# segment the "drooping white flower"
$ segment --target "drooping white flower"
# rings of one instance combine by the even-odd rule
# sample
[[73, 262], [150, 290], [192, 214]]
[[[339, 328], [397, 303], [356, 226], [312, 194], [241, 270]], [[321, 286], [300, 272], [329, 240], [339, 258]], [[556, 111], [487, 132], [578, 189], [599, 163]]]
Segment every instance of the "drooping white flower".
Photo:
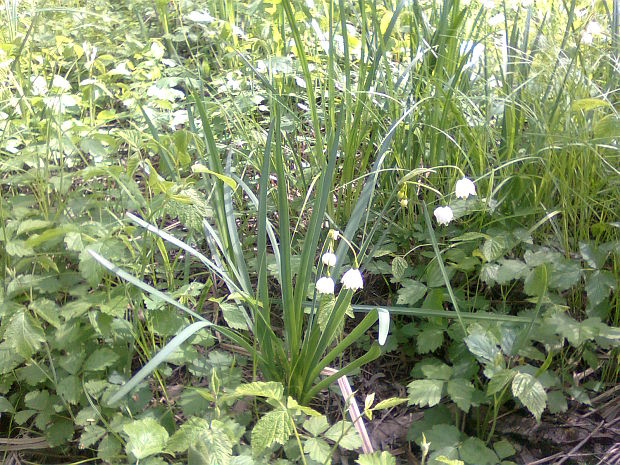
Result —
[[363, 288], [363, 280], [362, 275], [359, 269], [352, 268], [345, 273], [341, 279], [342, 284], [345, 289], [349, 289], [355, 291], [359, 289]]
[[69, 82], [63, 77], [59, 75], [54, 75], [52, 82], [52, 87], [55, 88], [59, 89], [64, 92], [65, 92], [71, 89], [71, 86]]
[[47, 93], [47, 84], [46, 79], [42, 76], [38, 76], [35, 78], [31, 78], [31, 88], [32, 94], [38, 96], [43, 95]]
[[602, 29], [601, 24], [595, 21], [593, 21], [587, 24], [586, 31], [594, 37], [599, 36], [602, 34]]
[[590, 33], [586, 31], [583, 31], [582, 34], [581, 38], [581, 42], [586, 45], [591, 45], [593, 41], [593, 35]]
[[215, 19], [208, 12], [204, 11], [193, 11], [187, 15], [186, 18], [191, 21], [198, 23], [208, 23], [206, 24], [213, 22]]
[[170, 122], [170, 126], [172, 130], [176, 130], [178, 127], [183, 125], [188, 122], [189, 118], [187, 110], [180, 109], [182, 110], [177, 110], [172, 113]]
[[437, 207], [434, 211], [434, 215], [439, 225], [448, 225], [452, 221], [454, 217], [452, 209], [448, 206], [444, 207]]
[[465, 199], [469, 197], [470, 195], [475, 196], [476, 194], [476, 189], [475, 184], [471, 180], [465, 177], [456, 182], [455, 189], [455, 194], [457, 198], [461, 198]]
[[404, 198], [400, 200], [400, 204], [402, 208], [406, 208], [408, 205], [408, 199]]
[[489, 18], [488, 21], [489, 26], [492, 27], [492, 28], [504, 23], [505, 21], [505, 17], [503, 13], [499, 13]]
[[317, 293], [322, 294], [334, 294], [335, 283], [331, 277], [321, 277], [316, 283], [316, 289]]
[[339, 236], [339, 231], [337, 230], [331, 230], [330, 233], [331, 237], [334, 241], [338, 240]]
[[332, 267], [336, 265], [337, 258], [335, 254], [329, 252], [322, 255], [322, 262], [325, 266]]

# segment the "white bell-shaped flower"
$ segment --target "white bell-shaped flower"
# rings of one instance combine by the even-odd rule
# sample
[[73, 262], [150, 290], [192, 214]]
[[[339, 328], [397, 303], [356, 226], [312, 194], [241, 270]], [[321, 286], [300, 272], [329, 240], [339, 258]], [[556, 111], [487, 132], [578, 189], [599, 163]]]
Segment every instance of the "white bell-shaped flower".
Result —
[[330, 252], [328, 252], [322, 255], [322, 262], [325, 266], [329, 267], [333, 267], [336, 265], [337, 259], [336, 255]]
[[434, 215], [439, 225], [447, 225], [453, 220], [454, 216], [452, 209], [447, 206], [445, 207], [437, 207], [434, 211]]
[[475, 196], [476, 194], [476, 188], [474, 182], [465, 177], [456, 182], [455, 189], [455, 194], [457, 198], [461, 198], [465, 199], [469, 197], [470, 195]]
[[363, 280], [362, 275], [359, 269], [352, 268], [345, 273], [342, 278], [341, 281], [345, 289], [349, 289], [355, 291], [359, 289], [363, 288]]
[[331, 277], [321, 277], [316, 284], [316, 289], [317, 293], [322, 294], [334, 294], [335, 284]]

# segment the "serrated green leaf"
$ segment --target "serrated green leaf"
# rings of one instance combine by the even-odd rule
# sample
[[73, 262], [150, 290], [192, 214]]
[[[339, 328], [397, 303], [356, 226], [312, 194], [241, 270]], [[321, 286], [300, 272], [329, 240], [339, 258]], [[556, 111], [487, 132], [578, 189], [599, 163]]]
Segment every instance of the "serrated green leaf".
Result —
[[99, 441], [106, 433], [106, 431], [104, 428], [97, 425], [86, 425], [80, 437], [79, 444], [79, 448], [82, 449], [89, 448]]
[[277, 382], [257, 382], [239, 385], [235, 390], [235, 395], [240, 396], [250, 396], [263, 397], [276, 400], [282, 399], [284, 390], [282, 384]]
[[546, 265], [543, 264], [529, 271], [525, 279], [524, 285], [524, 289], [525, 293], [531, 296], [539, 296], [546, 291], [547, 287], [547, 276]]
[[487, 395], [490, 396], [502, 390], [507, 384], [511, 382], [514, 377], [516, 373], [514, 370], [504, 369], [495, 372], [489, 382], [487, 386]]
[[322, 439], [315, 437], [313, 437], [306, 440], [304, 444], [304, 452], [313, 460], [320, 463], [326, 463], [331, 464], [330, 453], [331, 455], [331, 448], [328, 443]]
[[408, 401], [409, 405], [417, 405], [421, 407], [427, 406], [431, 407], [439, 403], [441, 399], [444, 382], [440, 380], [430, 380], [427, 379], [423, 380], [415, 380], [408, 384]]
[[512, 389], [513, 395], [519, 399], [522, 403], [533, 415], [539, 421], [546, 404], [547, 396], [541, 383], [536, 378], [529, 374], [525, 373], [517, 373], [512, 382]]
[[408, 267], [408, 263], [405, 259], [397, 255], [392, 261], [392, 275], [395, 282], [401, 281]]
[[407, 402], [407, 399], [403, 398], [393, 398], [395, 397], [391, 398], [385, 399], [376, 404], [372, 409], [374, 411], [389, 409]]
[[447, 389], [447, 393], [455, 404], [463, 411], [467, 413], [471, 407], [473, 394], [475, 389], [472, 383], [465, 379], [457, 379], [448, 380]]
[[484, 243], [481, 249], [482, 254], [485, 260], [488, 262], [494, 261], [503, 256], [506, 251], [507, 246], [507, 242], [505, 236], [498, 236], [496, 237], [489, 237]]
[[223, 423], [217, 420], [212, 420], [210, 425], [205, 429], [201, 429], [197, 437], [190, 442], [188, 453], [188, 465], [229, 465], [232, 454], [232, 442], [230, 438], [226, 433]]
[[516, 450], [510, 442], [504, 439], [496, 442], [493, 444], [493, 448], [500, 460], [502, 460], [515, 454]]
[[7, 242], [5, 246], [6, 253], [10, 256], [15, 257], [25, 257], [34, 255], [34, 249], [26, 244], [24, 241], [15, 239]]
[[108, 434], [101, 441], [98, 448], [97, 457], [107, 462], [114, 463], [116, 458], [120, 455], [121, 449], [121, 442], [112, 435]]
[[167, 432], [157, 421], [152, 418], [145, 418], [143, 419], [134, 421], [123, 426], [123, 431], [128, 437], [128, 441], [125, 448], [128, 454], [132, 454], [135, 458], [139, 460], [158, 453], [162, 452], [169, 436]]
[[23, 311], [18, 311], [10, 320], [7, 326], [4, 334], [4, 338], [8, 346], [15, 350], [15, 352], [24, 358], [28, 359], [38, 351], [45, 340], [45, 336], [43, 330], [38, 322], [32, 318], [29, 314]]
[[496, 279], [495, 279], [498, 284], [506, 284], [513, 280], [521, 279], [528, 270], [527, 265], [523, 262], [519, 260], [506, 259], [500, 261], [500, 268], [497, 272]]
[[449, 465], [464, 465], [464, 462], [460, 460], [456, 459], [451, 459], [442, 455], [435, 458], [433, 459], [437, 462], [438, 462]]
[[281, 409], [277, 409], [262, 416], [256, 423], [251, 433], [251, 443], [253, 454], [257, 455], [267, 448], [277, 443], [278, 444], [284, 445], [289, 438], [293, 431], [290, 418], [287, 410]]
[[416, 340], [416, 345], [418, 353], [423, 354], [435, 351], [442, 346], [444, 339], [444, 329], [440, 327], [429, 325], [427, 325], [419, 334]]
[[392, 455], [385, 451], [380, 452], [376, 452], [369, 454], [364, 454], [360, 455], [356, 461], [357, 465], [396, 465], [396, 459]]
[[82, 385], [80, 380], [81, 379], [74, 375], [70, 375], [62, 378], [59, 382], [57, 386], [57, 394], [61, 396], [64, 400], [71, 404], [77, 404], [79, 400], [82, 393]]
[[339, 444], [340, 447], [349, 450], [355, 450], [361, 447], [362, 443], [360, 438], [352, 423], [348, 421], [343, 421], [341, 420], [331, 426], [325, 434], [325, 437]]
[[616, 287], [616, 281], [612, 273], [606, 270], [597, 270], [586, 279], [585, 287], [590, 306], [593, 307], [599, 304], [610, 295], [610, 291]]
[[89, 371], [99, 371], [111, 366], [119, 359], [119, 355], [114, 351], [106, 347], [104, 347], [94, 351], [86, 360], [84, 364], [84, 370]]
[[14, 412], [14, 408], [10, 401], [3, 396], [0, 396], [0, 414], [3, 413], [7, 412], [12, 413]]
[[459, 448], [460, 457], [466, 462], [478, 465], [495, 465], [499, 462], [497, 455], [492, 450], [488, 448], [481, 439], [469, 437], [471, 438], [466, 439]]
[[550, 413], [554, 414], [563, 413], [567, 411], [568, 407], [565, 395], [560, 391], [551, 391], [547, 393], [547, 398], [548, 406]]
[[329, 424], [326, 417], [323, 415], [317, 417], [313, 417], [309, 419], [304, 422], [303, 426], [308, 432], [314, 436], [318, 436], [329, 428]]
[[229, 302], [221, 302], [219, 305], [223, 316], [225, 320], [229, 327], [233, 329], [248, 330], [248, 324], [246, 316], [246, 313], [238, 304]]
[[61, 418], [56, 418], [46, 429], [46, 437], [50, 446], [55, 447], [62, 445], [71, 440], [74, 434], [74, 426], [72, 421]]
[[464, 340], [470, 352], [477, 357], [481, 358], [483, 361], [492, 363], [500, 352], [496, 338], [492, 336], [491, 332], [481, 330], [477, 330], [468, 335]]
[[397, 305], [415, 305], [419, 300], [423, 298], [426, 292], [426, 286], [422, 283], [418, 281], [411, 279], [406, 279], [402, 281], [402, 288], [398, 290], [398, 294]]
[[82, 252], [84, 249], [84, 245], [82, 241], [81, 233], [77, 232], [69, 232], [65, 235], [64, 242], [68, 250], [70, 250], [78, 252]]

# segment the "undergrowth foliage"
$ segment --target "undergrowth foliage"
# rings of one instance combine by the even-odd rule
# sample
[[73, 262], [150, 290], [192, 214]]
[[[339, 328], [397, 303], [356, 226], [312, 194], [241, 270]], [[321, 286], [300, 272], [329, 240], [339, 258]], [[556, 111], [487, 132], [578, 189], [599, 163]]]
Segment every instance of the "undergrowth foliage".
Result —
[[354, 384], [382, 366], [381, 357], [398, 356], [404, 371], [394, 374], [407, 391], [401, 397], [355, 392], [366, 421], [375, 421], [374, 412], [424, 411], [402, 440], [427, 464], [507, 464], [517, 460], [518, 445], [497, 434], [497, 419], [509, 409], [521, 408], [537, 421], [585, 405], [617, 382], [620, 366], [619, 234], [618, 77], [620, 11], [617, 2], [416, 1], [376, 2], [271, 0], [262, 2], [201, 0], [63, 3], [3, 0], [0, 10], [0, 425], [2, 438], [40, 440], [46, 448], [24, 453], [32, 463], [81, 463], [198, 464], [321, 463], [396, 464], [389, 451], [360, 454], [361, 440], [346, 410], [354, 399], [332, 400], [334, 381], [346, 374]]

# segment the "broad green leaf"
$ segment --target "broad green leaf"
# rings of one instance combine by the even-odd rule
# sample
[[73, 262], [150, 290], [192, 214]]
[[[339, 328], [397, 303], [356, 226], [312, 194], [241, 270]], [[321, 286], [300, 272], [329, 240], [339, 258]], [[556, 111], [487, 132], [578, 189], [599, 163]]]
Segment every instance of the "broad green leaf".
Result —
[[240, 396], [249, 396], [264, 397], [270, 399], [278, 400], [282, 399], [284, 390], [282, 384], [275, 382], [262, 382], [259, 381], [240, 385], [235, 390], [235, 395]]
[[70, 441], [74, 434], [74, 426], [72, 421], [62, 418], [57, 418], [49, 425], [47, 425], [46, 432], [46, 437], [50, 446], [54, 447], [62, 445]]
[[[424, 433], [427, 441], [430, 443], [430, 450], [440, 450], [449, 447], [456, 447], [461, 441], [463, 434], [454, 425], [442, 424], [435, 424], [430, 430]], [[421, 444], [420, 440], [417, 444]]]
[[31, 256], [35, 253], [33, 247], [27, 246], [25, 242], [20, 240], [12, 240], [7, 242], [5, 248], [6, 252], [9, 256], [16, 257], [24, 257]]
[[14, 412], [14, 407], [6, 397], [2, 396], [0, 396], [0, 414], [3, 413], [7, 412], [12, 413]]
[[447, 388], [447, 393], [455, 404], [462, 410], [467, 413], [471, 407], [472, 399], [475, 389], [472, 383], [465, 379], [453, 379], [448, 381]]
[[602, 251], [597, 247], [593, 244], [581, 242], [579, 245], [580, 252], [582, 257], [590, 267], [597, 269], [601, 269], [606, 261], [607, 254]]
[[515, 454], [516, 450], [510, 442], [504, 439], [499, 441], [498, 441], [493, 444], [493, 448], [498, 457], [502, 460]]
[[19, 311], [10, 319], [5, 331], [4, 336], [7, 345], [15, 350], [16, 353], [25, 358], [29, 358], [33, 355], [40, 349], [41, 345], [45, 340], [45, 336], [43, 330], [38, 322], [32, 318], [29, 314], [23, 311]]
[[79, 442], [79, 448], [82, 449], [89, 448], [99, 441], [106, 433], [106, 429], [100, 426], [96, 425], [86, 425], [80, 437]]
[[329, 424], [326, 417], [323, 415], [316, 417], [312, 417], [304, 422], [303, 426], [308, 432], [314, 436], [318, 436], [329, 428]]
[[512, 382], [512, 389], [513, 395], [519, 399], [522, 403], [533, 415], [539, 421], [546, 404], [547, 396], [541, 383], [536, 378], [529, 374], [525, 373], [517, 373]]
[[293, 431], [288, 411], [284, 409], [277, 409], [263, 415], [256, 423], [251, 433], [251, 443], [253, 454], [257, 455], [267, 448], [277, 443], [283, 445], [287, 442]]
[[415, 380], [408, 384], [408, 401], [409, 405], [417, 405], [421, 407], [427, 406], [431, 407], [439, 403], [441, 399], [444, 382], [440, 380], [430, 380], [427, 379], [423, 380]]
[[456, 459], [451, 459], [442, 455], [437, 457], [434, 460], [441, 463], [449, 465], [465, 465], [463, 461]]
[[514, 260], [500, 260], [500, 268], [497, 272], [496, 280], [498, 284], [506, 284], [513, 280], [522, 278], [528, 269], [527, 265], [523, 262], [519, 260]]
[[407, 261], [403, 258], [397, 255], [392, 261], [392, 275], [395, 282], [401, 281], [408, 267]]
[[423, 354], [435, 351], [437, 349], [442, 346], [444, 339], [444, 330], [443, 328], [430, 325], [427, 325], [419, 334], [416, 340], [416, 344], [418, 353]]
[[135, 458], [139, 460], [158, 453], [162, 452], [169, 436], [167, 432], [157, 421], [152, 418], [147, 418], [134, 421], [123, 426], [123, 431], [128, 437], [128, 441], [125, 448], [128, 454], [132, 454]]
[[34, 219], [29, 219], [21, 222], [20, 223], [17, 230], [17, 235], [20, 235], [24, 233], [30, 233], [30, 232], [48, 228], [54, 223], [46, 220]]
[[372, 409], [374, 411], [389, 409], [396, 406], [400, 405], [408, 401], [408, 399], [402, 398], [393, 398], [395, 397], [391, 398], [385, 399], [376, 404]]
[[487, 262], [491, 262], [503, 256], [506, 251], [507, 245], [507, 239], [503, 236], [489, 237], [484, 243], [481, 249], [482, 254], [484, 258]]
[[549, 281], [549, 287], [561, 291], [565, 291], [578, 283], [581, 277], [582, 271], [579, 263], [573, 260], [562, 259], [553, 263], [551, 274]]
[[543, 264], [529, 271], [525, 279], [524, 288], [525, 293], [531, 296], [540, 296], [546, 291], [547, 287], [547, 276], [546, 265]]
[[427, 287], [422, 283], [418, 281], [411, 279], [406, 279], [402, 281], [402, 288], [398, 290], [398, 294], [397, 305], [410, 305], [412, 306], [418, 302], [425, 295]]
[[612, 273], [607, 270], [598, 270], [587, 277], [585, 287], [590, 306], [593, 307], [601, 303], [605, 299], [609, 297], [610, 291], [616, 287], [616, 281]]
[[209, 169], [203, 165], [196, 163], [191, 168], [194, 173], [203, 173], [211, 175], [216, 177], [219, 179], [234, 190], [237, 186], [236, 182], [231, 178], [220, 173], [218, 173]]
[[308, 454], [311, 459], [317, 462], [321, 463], [325, 463], [331, 464], [330, 454], [331, 452], [331, 448], [327, 442], [322, 439], [315, 437], [313, 437], [306, 440], [304, 444], [304, 452]]
[[483, 361], [493, 363], [496, 357], [500, 352], [498, 346], [498, 341], [492, 336], [490, 332], [481, 330], [477, 330], [469, 335], [464, 339], [467, 346], [470, 352], [477, 357], [481, 358]]
[[99, 371], [111, 366], [119, 359], [119, 355], [114, 351], [106, 347], [103, 347], [93, 352], [86, 360], [84, 366], [84, 370], [89, 371]]
[[97, 453], [97, 457], [107, 462], [114, 463], [120, 454], [121, 452], [121, 443], [114, 435], [108, 434], [103, 438], [99, 444]]
[[551, 391], [547, 393], [548, 406], [550, 413], [554, 414], [563, 413], [567, 411], [568, 407], [567, 403], [566, 398], [562, 392], [557, 390], [555, 391]]
[[489, 382], [487, 386], [487, 395], [490, 396], [502, 390], [507, 384], [511, 382], [514, 377], [516, 373], [514, 370], [504, 369], [495, 372]]
[[423, 376], [428, 379], [448, 380], [452, 375], [453, 371], [452, 367], [436, 359], [427, 359], [422, 361], [418, 364], [416, 364], [416, 368], [420, 368]]
[[248, 323], [246, 313], [238, 304], [230, 302], [220, 302], [219, 305], [223, 316], [225, 320], [229, 327], [233, 329], [248, 330]]
[[483, 441], [477, 438], [470, 437], [463, 442], [459, 449], [460, 456], [465, 462], [478, 465], [495, 465], [499, 462], [497, 455], [492, 450], [487, 447]]
[[82, 393], [82, 384], [79, 377], [74, 375], [64, 376], [58, 383], [57, 388], [57, 394], [61, 396], [64, 400], [71, 404], [77, 404], [79, 400]]
[[396, 460], [389, 452], [384, 451], [380, 452], [376, 452], [369, 454], [364, 454], [360, 455], [356, 461], [357, 465], [396, 465]]
[[212, 420], [211, 425], [207, 425], [207, 428], [199, 429], [199, 433], [196, 438], [191, 439], [188, 452], [188, 465], [229, 465], [232, 454], [232, 442], [225, 429], [223, 423], [217, 420]]
[[325, 437], [339, 444], [343, 448], [349, 450], [355, 450], [361, 447], [362, 445], [361, 439], [359, 435], [351, 422], [341, 420], [331, 426], [327, 432], [325, 432]]

